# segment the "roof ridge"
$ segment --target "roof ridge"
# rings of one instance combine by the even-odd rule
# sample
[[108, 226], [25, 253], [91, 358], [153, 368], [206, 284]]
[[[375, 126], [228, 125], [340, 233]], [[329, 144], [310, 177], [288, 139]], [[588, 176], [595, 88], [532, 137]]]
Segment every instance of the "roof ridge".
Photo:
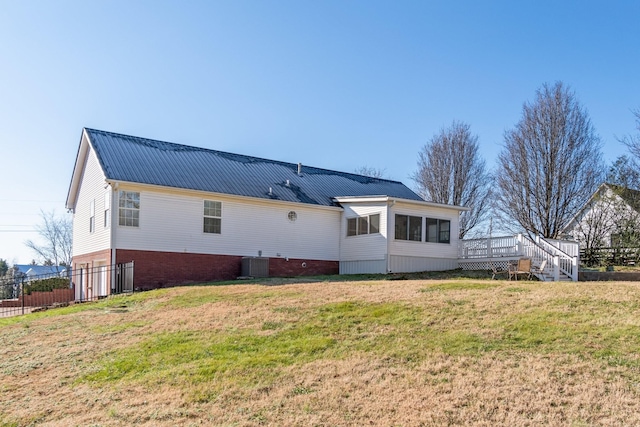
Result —
[[[295, 171], [298, 167], [298, 164], [294, 163], [258, 157], [249, 155], [234, 153], [208, 148], [189, 145], [166, 141], [159, 140], [107, 131], [87, 127], [83, 127], [86, 131], [114, 136], [120, 138], [132, 139], [151, 142], [149, 143], [162, 144], [178, 147], [185, 147], [195, 151], [199, 151], [208, 152], [227, 157], [240, 157], [248, 160], [247, 163], [260, 162], [265, 162], [293, 168]], [[338, 175], [365, 178], [370, 180], [374, 180], [400, 184], [404, 184], [399, 181], [384, 178], [372, 177], [365, 175], [354, 173], [346, 172], [323, 168], [302, 164], [304, 168], [302, 172], [308, 171], [312, 169], [317, 173], [327, 172], [334, 175]]]

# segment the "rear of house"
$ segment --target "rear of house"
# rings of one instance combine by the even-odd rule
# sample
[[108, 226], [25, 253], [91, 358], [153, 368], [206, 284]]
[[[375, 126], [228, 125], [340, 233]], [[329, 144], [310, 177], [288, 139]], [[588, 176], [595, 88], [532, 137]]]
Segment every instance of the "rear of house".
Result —
[[432, 271], [453, 269], [458, 267], [458, 250], [459, 216], [461, 208], [415, 200], [399, 199], [386, 196], [382, 197], [340, 197], [336, 199], [344, 209], [343, 214], [340, 248], [340, 274]]
[[375, 273], [448, 269], [457, 267], [458, 217], [463, 208], [426, 202], [400, 182], [146, 139], [85, 128], [82, 134], [66, 205], [74, 214], [73, 268], [88, 272], [76, 285], [77, 298], [107, 295], [114, 280], [110, 266], [132, 261], [135, 265], [135, 287], [152, 288], [185, 283], [232, 279], [242, 275], [243, 258], [255, 257], [268, 266], [267, 274], [271, 276], [291, 276], [348, 273]]

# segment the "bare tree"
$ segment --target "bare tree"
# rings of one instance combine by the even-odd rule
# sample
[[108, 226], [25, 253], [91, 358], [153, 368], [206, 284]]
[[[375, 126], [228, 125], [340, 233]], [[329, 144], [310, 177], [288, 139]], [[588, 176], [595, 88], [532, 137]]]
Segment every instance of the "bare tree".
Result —
[[418, 164], [418, 170], [411, 176], [417, 185], [419, 194], [425, 199], [435, 202], [468, 207], [470, 211], [461, 213], [459, 238], [462, 238], [483, 220], [487, 212], [490, 188], [490, 177], [486, 170], [486, 163], [480, 156], [477, 136], [471, 134], [469, 125], [462, 122], [455, 121], [447, 128], [443, 128], [419, 151]]
[[612, 165], [610, 166], [606, 176], [606, 183], [613, 184], [625, 188], [636, 189], [640, 189], [640, 175], [638, 163], [625, 155], [618, 157]]
[[536, 93], [535, 102], [524, 104], [522, 117], [514, 129], [505, 131], [505, 145], [499, 155], [497, 178], [499, 209], [508, 217], [529, 233], [551, 238], [556, 238], [562, 229], [588, 200], [602, 180], [604, 167], [602, 163], [601, 143], [586, 112], [578, 102], [573, 92], [560, 81], [552, 86], [545, 84]]
[[70, 266], [72, 255], [72, 220], [68, 215], [64, 216], [56, 216], [55, 211], [47, 212], [41, 211], [41, 215], [42, 223], [35, 227], [45, 244], [41, 245], [31, 240], [26, 241], [25, 244], [35, 252], [43, 262], [51, 262], [56, 266], [63, 265]]
[[372, 167], [366, 165], [355, 169], [354, 172], [357, 174], [373, 178], [378, 178], [382, 179], [385, 177], [386, 169], [383, 168], [383, 169]]
[[[640, 160], [640, 134], [634, 135], [629, 135], [619, 140], [624, 143], [628, 148], [630, 152], [636, 159]], [[635, 116], [636, 124], [636, 129], [640, 132], [640, 109], [633, 111], [633, 115]]]

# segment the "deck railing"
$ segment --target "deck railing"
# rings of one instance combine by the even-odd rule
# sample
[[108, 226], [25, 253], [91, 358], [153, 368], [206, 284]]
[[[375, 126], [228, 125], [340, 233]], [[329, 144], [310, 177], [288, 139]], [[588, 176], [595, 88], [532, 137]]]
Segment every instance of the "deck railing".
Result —
[[514, 256], [520, 254], [519, 249], [517, 236], [503, 236], [501, 237], [496, 237], [477, 239], [462, 240], [460, 247], [460, 258], [464, 259], [475, 258], [488, 258]]
[[546, 239], [539, 237], [533, 239], [521, 234], [514, 236], [506, 236], [478, 239], [461, 240], [459, 258], [464, 260], [477, 259], [492, 259], [510, 257], [530, 257], [535, 264], [540, 265], [545, 260], [547, 261], [545, 271], [551, 274], [554, 280], [559, 280], [561, 273], [577, 282], [578, 274], [579, 247], [576, 242]]

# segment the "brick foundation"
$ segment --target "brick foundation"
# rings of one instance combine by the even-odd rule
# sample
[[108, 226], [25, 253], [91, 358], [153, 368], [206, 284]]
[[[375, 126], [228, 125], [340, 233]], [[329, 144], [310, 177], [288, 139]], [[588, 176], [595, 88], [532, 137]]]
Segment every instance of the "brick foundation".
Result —
[[127, 250], [116, 250], [116, 263], [122, 263], [134, 261], [134, 285], [136, 289], [153, 289], [176, 285], [205, 282], [209, 281], [232, 280], [240, 276], [241, 262], [241, 257], [237, 256], [165, 252]]
[[328, 275], [339, 274], [339, 261], [308, 260], [300, 259], [291, 259], [287, 260], [283, 258], [269, 258], [269, 275], [273, 277], [292, 277], [301, 276], [324, 275]]
[[[94, 291], [94, 277], [92, 273], [99, 262], [103, 265], [111, 265], [111, 249], [99, 251], [86, 254], [78, 255], [73, 255], [73, 266], [74, 274], [72, 280], [76, 295], [78, 299], [94, 299], [97, 295]], [[106, 272], [105, 282], [105, 289], [107, 294], [111, 293], [110, 284], [112, 279], [110, 270]], [[80, 271], [81, 266], [87, 273], [83, 280], [77, 273]], [[81, 287], [83, 289], [75, 289]]]
[[[177, 285], [212, 281], [233, 280], [241, 275], [242, 256], [183, 253], [128, 250], [118, 249], [116, 253], [116, 263], [123, 263], [134, 261], [134, 285], [136, 289], [151, 289]], [[275, 277], [287, 277], [332, 274], [339, 274], [339, 261], [331, 261], [296, 259], [269, 258], [269, 275]]]
[[107, 265], [111, 265], [111, 252], [110, 248], [105, 250], [99, 251], [91, 253], [73, 256], [73, 266], [74, 270], [78, 269], [80, 265], [85, 265], [90, 268], [94, 267], [94, 263], [97, 261], [105, 261]]

